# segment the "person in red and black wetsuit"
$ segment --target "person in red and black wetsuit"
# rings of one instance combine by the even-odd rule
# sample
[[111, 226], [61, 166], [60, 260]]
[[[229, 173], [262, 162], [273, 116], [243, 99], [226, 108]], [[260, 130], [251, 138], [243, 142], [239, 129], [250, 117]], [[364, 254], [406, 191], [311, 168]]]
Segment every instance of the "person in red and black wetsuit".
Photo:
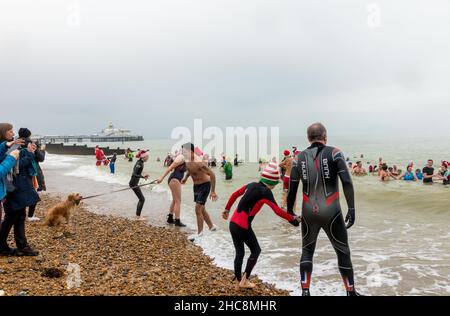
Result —
[[[279, 216], [285, 219], [295, 226], [299, 226], [300, 218], [289, 214], [283, 211], [277, 204], [271, 190], [279, 183], [280, 177], [276, 163], [270, 163], [262, 173], [260, 182], [251, 183], [242, 187], [231, 196], [222, 215], [225, 220], [229, 218], [230, 209], [238, 198], [243, 195], [238, 206], [231, 219], [230, 224], [230, 230], [235, 248], [236, 252], [235, 262], [234, 260], [235, 278], [237, 280], [236, 289], [243, 288], [254, 288], [256, 285], [249, 281], [250, 276], [253, 269], [256, 264], [261, 251], [259, 244], [251, 225], [254, 218], [260, 210], [266, 203]], [[251, 253], [248, 259], [244, 275], [242, 277], [242, 266], [245, 253], [244, 243], [250, 248]]]
[[[294, 160], [288, 197], [288, 212], [292, 214], [299, 184], [302, 181], [303, 191], [302, 222], [303, 248], [300, 265], [303, 296], [311, 296], [309, 291], [313, 266], [313, 258], [318, 235], [321, 229], [325, 231], [337, 255], [339, 269], [343, 279], [348, 296], [358, 296], [354, 284], [354, 276], [347, 231], [355, 223], [355, 210], [354, 191], [351, 176], [346, 164], [344, 156], [341, 150], [330, 146], [326, 146], [327, 140], [326, 128], [320, 123], [315, 123], [308, 128], [307, 134], [311, 146], [300, 153], [298, 157]], [[339, 189], [338, 180], [340, 180], [348, 206], [348, 212], [344, 221], [339, 200]]]

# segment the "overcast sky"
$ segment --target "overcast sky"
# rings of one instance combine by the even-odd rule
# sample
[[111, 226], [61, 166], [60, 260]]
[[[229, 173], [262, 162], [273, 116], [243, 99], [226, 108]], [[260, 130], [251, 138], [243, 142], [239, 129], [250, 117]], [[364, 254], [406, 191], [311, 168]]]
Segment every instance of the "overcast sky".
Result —
[[0, 121], [11, 121], [16, 127], [28, 126], [36, 133], [87, 133], [99, 131], [110, 120], [120, 127], [126, 127], [147, 137], [169, 138], [172, 129], [177, 126], [192, 127], [194, 118], [204, 118], [204, 126], [280, 126], [282, 135], [304, 135], [305, 126], [314, 121], [324, 121], [331, 132], [343, 135], [425, 135], [448, 134], [450, 112], [450, 0], [396, 0], [376, 1], [354, 0], [337, 1], [333, 0], [151, 0], [88, 0], [84, 1], [44, 0], [1, 0], [0, 5]]

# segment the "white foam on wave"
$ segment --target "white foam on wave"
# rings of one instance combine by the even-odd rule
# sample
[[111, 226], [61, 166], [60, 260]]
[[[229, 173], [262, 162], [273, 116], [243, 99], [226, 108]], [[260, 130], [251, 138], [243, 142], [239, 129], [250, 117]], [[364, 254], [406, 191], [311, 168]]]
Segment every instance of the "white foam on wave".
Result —
[[170, 192], [168, 190], [168, 189], [160, 185], [156, 185], [152, 188], [152, 192], [156, 193], [160, 193], [162, 194]]
[[64, 175], [69, 176], [82, 178], [95, 181], [100, 182], [111, 184], [115, 184], [128, 185], [128, 179], [123, 176], [119, 175], [112, 175], [101, 167], [98, 167], [94, 165], [82, 165], [64, 174]]
[[40, 164], [47, 169], [63, 169], [73, 167], [79, 159], [75, 157], [66, 156], [60, 155], [56, 155], [46, 154], [46, 158], [44, 162], [45, 163]]

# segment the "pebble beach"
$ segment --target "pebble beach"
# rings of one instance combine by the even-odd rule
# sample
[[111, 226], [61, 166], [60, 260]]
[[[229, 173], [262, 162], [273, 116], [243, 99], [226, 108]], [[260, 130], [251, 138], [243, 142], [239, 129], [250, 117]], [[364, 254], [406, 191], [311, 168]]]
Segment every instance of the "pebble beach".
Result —
[[[0, 294], [8, 296], [165, 296], [235, 296], [239, 295], [252, 296], [281, 296], [290, 295], [287, 291], [277, 289], [272, 285], [261, 282], [256, 276], [253, 280], [258, 286], [253, 290], [235, 291], [232, 271], [215, 266], [212, 259], [204, 254], [201, 248], [188, 241], [185, 233], [162, 227], [151, 226], [144, 222], [117, 217], [93, 214], [82, 204], [74, 210], [69, 224], [58, 227], [44, 227], [41, 222], [26, 223], [27, 235], [30, 244], [41, 252], [38, 257], [0, 257]], [[56, 198], [44, 194], [36, 212], [39, 217], [43, 218], [47, 209], [60, 201]], [[9, 243], [13, 245], [12, 238]]]

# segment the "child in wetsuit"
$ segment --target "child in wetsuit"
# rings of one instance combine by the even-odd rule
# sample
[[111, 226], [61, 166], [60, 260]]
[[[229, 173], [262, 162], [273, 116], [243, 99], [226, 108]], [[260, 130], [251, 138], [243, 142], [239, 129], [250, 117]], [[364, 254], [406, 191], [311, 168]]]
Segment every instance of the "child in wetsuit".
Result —
[[[271, 163], [263, 172], [261, 176], [260, 182], [256, 182], [246, 185], [234, 193], [230, 198], [222, 215], [224, 219], [228, 219], [231, 207], [240, 196], [243, 196], [239, 204], [230, 221], [230, 230], [235, 248], [236, 254], [234, 263], [235, 277], [237, 280], [236, 289], [245, 288], [254, 288], [256, 285], [249, 281], [250, 276], [253, 269], [256, 264], [261, 251], [258, 241], [251, 225], [253, 220], [264, 204], [268, 205], [277, 215], [285, 219], [295, 226], [299, 226], [299, 217], [284, 212], [277, 204], [271, 190], [279, 183], [280, 177], [276, 163]], [[242, 275], [242, 267], [245, 251], [244, 245], [250, 248], [251, 253], [248, 259], [244, 275]]]

